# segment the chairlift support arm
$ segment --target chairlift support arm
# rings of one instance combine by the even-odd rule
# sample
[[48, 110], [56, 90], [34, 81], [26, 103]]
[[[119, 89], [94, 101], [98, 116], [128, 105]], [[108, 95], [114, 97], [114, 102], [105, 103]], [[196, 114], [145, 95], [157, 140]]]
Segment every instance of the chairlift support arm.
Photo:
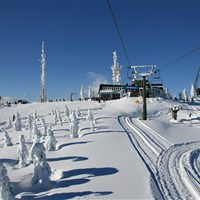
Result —
[[[143, 77], [146, 76], [144, 77], [152, 75], [156, 72], [154, 72], [154, 67], [155, 69], [156, 65], [141, 65], [139, 66], [130, 66], [131, 69], [133, 69], [133, 74], [135, 78], [139, 76]], [[141, 71], [142, 67], [144, 69], [148, 69], [149, 67], [149, 70], [145, 72]]]

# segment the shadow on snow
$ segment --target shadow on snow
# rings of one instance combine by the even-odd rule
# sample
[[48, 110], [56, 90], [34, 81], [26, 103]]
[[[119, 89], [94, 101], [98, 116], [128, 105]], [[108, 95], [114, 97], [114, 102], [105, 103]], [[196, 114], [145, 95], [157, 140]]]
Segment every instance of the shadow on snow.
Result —
[[73, 145], [82, 144], [86, 144], [92, 141], [86, 141], [84, 142], [74, 142], [70, 143], [62, 144], [58, 146], [58, 150], [59, 150], [65, 147]]
[[6, 163], [10, 165], [10, 166], [14, 166], [18, 164], [19, 161], [17, 160], [4, 158], [2, 159], [0, 159], [0, 163]]
[[104, 168], [94, 168], [78, 169], [72, 170], [64, 172], [63, 173], [63, 178], [68, 178], [73, 176], [84, 175], [84, 174], [87, 175], [88, 178], [92, 177], [101, 176], [111, 175], [116, 173], [119, 171], [115, 168], [106, 167]]
[[118, 130], [112, 130], [104, 131], [100, 131], [96, 130], [98, 131], [93, 131], [86, 133], [82, 134], [82, 136], [80, 137], [82, 137], [93, 134], [99, 134], [112, 133], [122, 133], [120, 132], [124, 133], [124, 131]]
[[84, 161], [89, 159], [86, 157], [71, 156], [67, 156], [67, 157], [53, 158], [49, 158], [48, 157], [47, 162], [54, 162], [66, 160], [72, 160], [76, 162], [77, 161]]
[[[105, 176], [114, 174], [118, 172], [118, 171], [116, 168], [106, 167], [102, 168], [95, 168], [77, 169], [64, 172], [63, 171], [63, 176], [61, 180], [54, 185], [55, 186], [50, 189], [56, 190], [56, 188], [65, 188], [70, 186], [84, 184], [92, 180], [90, 179], [99, 176]], [[112, 194], [114, 192], [108, 191], [98, 192], [87, 191], [83, 192], [74, 192], [55, 194], [49, 195], [48, 196], [49, 192], [40, 196], [38, 195], [30, 194], [26, 194], [20, 198], [25, 200], [32, 199], [36, 198], [40, 200], [51, 199], [61, 200], [62, 199], [69, 199], [77, 197], [86, 197], [89, 195], [101, 196], [106, 195]], [[77, 176], [81, 176], [79, 175], [86, 176], [85, 178], [81, 178], [71, 179], [65, 180], [68, 178], [74, 177]]]
[[[36, 197], [37, 199], [42, 200], [59, 200], [70, 199], [80, 197], [85, 197], [83, 196], [87, 197], [89, 195], [101, 196], [106, 195], [112, 194], [112, 192], [108, 191], [110, 192], [95, 192], [89, 191], [85, 191], [83, 192], [74, 192], [66, 193], [54, 194], [50, 196]], [[30, 195], [25, 199], [29, 200], [34, 198], [36, 196]]]

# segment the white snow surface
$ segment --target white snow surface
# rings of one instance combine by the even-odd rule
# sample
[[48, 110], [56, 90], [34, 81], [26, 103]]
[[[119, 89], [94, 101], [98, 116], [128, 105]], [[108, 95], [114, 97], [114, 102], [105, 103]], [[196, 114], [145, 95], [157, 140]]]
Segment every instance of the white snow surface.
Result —
[[[23, 104], [6, 107], [0, 109], [0, 130], [7, 125], [6, 121], [18, 112], [22, 123], [22, 131], [16, 131], [12, 128], [6, 129], [12, 140], [13, 146], [3, 147], [3, 132], [0, 131], [0, 163], [3, 163], [7, 170], [14, 192], [16, 199], [52, 199], [56, 200], [67, 199], [200, 199], [200, 105], [198, 102], [186, 103], [158, 98], [147, 99], [148, 119], [145, 121], [141, 120], [142, 98], [123, 98], [123, 99], [104, 102], [100, 103], [91, 101], [60, 102]], [[28, 136], [30, 131], [25, 129], [26, 121], [27, 116], [37, 111], [38, 118], [44, 118], [47, 125], [53, 130], [57, 145], [56, 151], [46, 151], [46, 160], [52, 171], [51, 180], [49, 184], [41, 184], [31, 185], [31, 181], [34, 173], [34, 164], [29, 160], [26, 168], [17, 168], [18, 160], [17, 152], [19, 135], [24, 135], [27, 147], [30, 150], [32, 143]], [[70, 138], [70, 119], [64, 114], [65, 106], [74, 111], [79, 106], [82, 115], [78, 118], [79, 138]], [[64, 125], [54, 123], [51, 110], [58, 108]], [[179, 106], [178, 117], [177, 121], [172, 120], [170, 109], [174, 105]], [[90, 108], [96, 122], [92, 131], [90, 122], [87, 118], [88, 110]], [[42, 130], [41, 120], [37, 120], [37, 125], [38, 129]], [[192, 113], [191, 118], [189, 118], [189, 113]], [[45, 142], [44, 136], [41, 142]]]

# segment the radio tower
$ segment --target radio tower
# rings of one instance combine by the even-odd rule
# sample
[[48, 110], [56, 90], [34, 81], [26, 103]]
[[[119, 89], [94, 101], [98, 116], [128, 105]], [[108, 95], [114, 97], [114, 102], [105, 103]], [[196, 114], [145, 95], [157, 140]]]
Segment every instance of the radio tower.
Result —
[[117, 61], [117, 55], [116, 51], [114, 52], [113, 53], [113, 62], [114, 62], [112, 66], [111, 65], [112, 72], [112, 76], [113, 84], [115, 84], [120, 85], [121, 79], [121, 72], [122, 66], [119, 66], [119, 63]]
[[40, 102], [46, 102], [47, 98], [46, 97], [46, 73], [45, 75], [46, 69], [46, 57], [44, 49], [44, 41], [42, 42], [42, 46], [41, 51], [42, 49], [41, 56], [41, 91], [40, 98]]

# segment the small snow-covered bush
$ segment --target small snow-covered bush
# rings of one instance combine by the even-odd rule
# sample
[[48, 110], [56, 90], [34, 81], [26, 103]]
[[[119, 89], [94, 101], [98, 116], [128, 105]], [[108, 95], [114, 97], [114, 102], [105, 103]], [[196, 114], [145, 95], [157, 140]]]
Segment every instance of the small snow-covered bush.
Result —
[[0, 163], [0, 199], [3, 200], [13, 200], [15, 199], [14, 194], [12, 188], [10, 184], [10, 180], [8, 176], [7, 175], [7, 169], [2, 165], [4, 164]]
[[25, 143], [24, 135], [20, 135], [19, 138], [19, 145], [17, 151], [18, 156], [19, 158], [19, 162], [18, 167], [21, 168], [26, 167], [26, 163], [28, 155], [28, 150]]
[[41, 136], [41, 132], [37, 127], [36, 121], [34, 120], [33, 119], [32, 129], [29, 134], [30, 139], [34, 140], [38, 140], [36, 141], [40, 140]]
[[32, 184], [36, 184], [39, 183], [44, 185], [49, 183], [50, 181], [51, 169], [49, 165], [46, 161], [42, 160], [44, 161], [38, 162], [35, 164], [34, 172], [34, 176], [32, 178]]
[[76, 118], [74, 118], [71, 120], [70, 127], [70, 133], [72, 138], [77, 138], [78, 136], [78, 132], [79, 128], [78, 123]]
[[7, 131], [3, 128], [2, 127], [3, 133], [4, 147], [8, 146], [12, 146], [13, 145], [10, 137], [9, 136]]
[[80, 108], [78, 106], [76, 109], [76, 117], [80, 117], [81, 115]]
[[87, 118], [90, 122], [93, 122], [93, 124], [96, 124], [96, 122], [90, 109], [88, 109], [88, 113]]
[[55, 151], [56, 149], [56, 144], [57, 142], [54, 136], [54, 134], [52, 130], [51, 129], [50, 127], [47, 132], [47, 136], [45, 141], [45, 145], [44, 145], [47, 151]]
[[21, 131], [21, 128], [22, 126], [19, 113], [17, 112], [15, 120], [13, 123], [13, 127], [15, 131]]
[[44, 118], [41, 118], [42, 130], [42, 135], [46, 136], [47, 134], [47, 126]]
[[12, 123], [10, 118], [8, 118], [5, 128], [7, 129], [12, 128]]
[[26, 123], [25, 128], [27, 130], [31, 130], [32, 129], [33, 119], [33, 118], [30, 114], [29, 116], [28, 114]]
[[62, 125], [62, 120], [60, 112], [60, 111], [57, 107], [56, 111], [57, 119], [57, 123], [55, 124], [59, 124]]
[[36, 183], [44, 184], [48, 183], [50, 181], [51, 169], [49, 165], [46, 161], [45, 147], [44, 146], [42, 143], [34, 143], [31, 149], [31, 157], [35, 166], [34, 171], [34, 176], [32, 178], [32, 184], [38, 184]]
[[69, 117], [69, 113], [70, 115], [69, 110], [67, 106], [65, 106], [65, 108], [64, 112], [66, 117]]
[[188, 95], [186, 89], [184, 89], [182, 93], [182, 97], [185, 102], [189, 101], [188, 100]]
[[46, 160], [46, 156], [45, 152], [46, 150], [43, 144], [39, 142], [34, 142], [32, 146], [29, 153], [30, 157], [30, 158], [33, 162], [35, 164], [37, 162], [41, 162], [41, 160]]

